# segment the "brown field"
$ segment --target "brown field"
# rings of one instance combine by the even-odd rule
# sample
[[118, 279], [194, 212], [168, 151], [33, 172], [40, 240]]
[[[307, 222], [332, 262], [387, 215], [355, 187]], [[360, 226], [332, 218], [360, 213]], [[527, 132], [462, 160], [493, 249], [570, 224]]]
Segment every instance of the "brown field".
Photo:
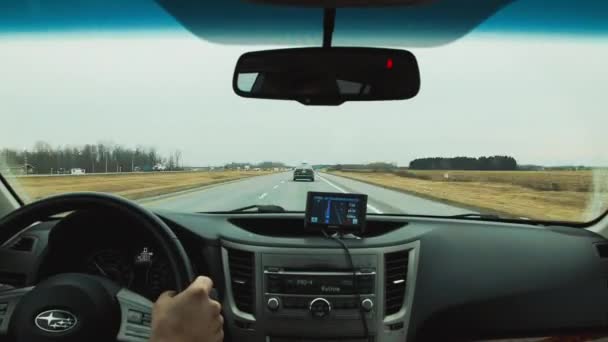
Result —
[[564, 191], [589, 192], [593, 190], [593, 171], [588, 170], [584, 171], [419, 171], [416, 170], [412, 171], [403, 171], [396, 173], [401, 176], [437, 181], [477, 182], [492, 183], [498, 183], [516, 185], [536, 190], [547, 191]]
[[67, 176], [37, 176], [17, 177], [17, 186], [21, 188], [19, 192], [27, 194], [30, 200], [34, 200], [56, 194], [77, 191], [90, 191], [114, 193], [132, 199], [139, 199], [161, 195], [239, 179], [261, 175], [269, 172], [252, 172], [224, 171], [222, 172], [166, 172], [123, 174]]
[[338, 175], [356, 179], [389, 188], [473, 209], [505, 215], [511, 217], [524, 217], [532, 219], [572, 221], [589, 221], [608, 208], [608, 173], [605, 169], [593, 171], [401, 171], [394, 173], [368, 172], [332, 172]]

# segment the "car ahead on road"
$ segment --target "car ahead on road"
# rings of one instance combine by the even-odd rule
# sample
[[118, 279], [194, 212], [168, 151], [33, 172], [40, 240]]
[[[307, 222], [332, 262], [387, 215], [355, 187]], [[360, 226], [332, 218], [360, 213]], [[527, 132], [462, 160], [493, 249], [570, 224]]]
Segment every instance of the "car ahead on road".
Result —
[[299, 167], [301, 168], [296, 168], [293, 173], [293, 181], [304, 180], [315, 181], [315, 175], [314, 170], [310, 167]]
[[[178, 338], [161, 334], [152, 341], [321, 342], [487, 341], [589, 341], [608, 336], [608, 151], [606, 144], [608, 121], [608, 0], [91, 0], [0, 0], [0, 309], [1, 342], [148, 341], [154, 328], [185, 332], [212, 329], [215, 338]], [[84, 177], [45, 177], [55, 170], [131, 170], [138, 164], [146, 171], [195, 168], [199, 171], [95, 174]], [[210, 298], [221, 302], [214, 311], [180, 323], [184, 314], [199, 312]], [[212, 277], [215, 291], [196, 285], [182, 295], [198, 274]], [[283, 173], [264, 166], [247, 171], [245, 166], [300, 165]], [[316, 183], [294, 183], [289, 179], [315, 179], [311, 166], [324, 173]], [[585, 170], [564, 170], [569, 164]], [[210, 165], [225, 165], [208, 172]]]

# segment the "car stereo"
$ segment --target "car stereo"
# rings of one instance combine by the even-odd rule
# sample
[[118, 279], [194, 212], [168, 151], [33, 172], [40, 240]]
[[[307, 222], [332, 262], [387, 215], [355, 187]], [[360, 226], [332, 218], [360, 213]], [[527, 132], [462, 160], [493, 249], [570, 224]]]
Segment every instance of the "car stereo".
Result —
[[360, 194], [340, 193], [312, 192], [308, 192], [305, 219], [305, 227], [309, 230], [321, 230], [325, 229], [334, 231], [362, 233], [365, 228], [367, 201], [367, 195]]
[[374, 294], [374, 273], [366, 272], [367, 273], [356, 272], [356, 288], [352, 272], [334, 273], [315, 273], [309, 274], [306, 272], [270, 272], [265, 272], [267, 284], [267, 292], [272, 293], [307, 295], [323, 295], [328, 294], [335, 295]]
[[318, 318], [328, 318], [354, 320], [359, 320], [362, 309], [367, 318], [371, 318], [374, 310], [376, 274], [375, 269], [371, 268], [357, 269], [353, 272], [329, 271], [324, 272], [303, 270], [290, 270], [273, 267], [269, 267], [264, 270], [264, 293], [267, 306], [267, 312], [286, 318], [293, 318], [302, 319], [307, 317]]

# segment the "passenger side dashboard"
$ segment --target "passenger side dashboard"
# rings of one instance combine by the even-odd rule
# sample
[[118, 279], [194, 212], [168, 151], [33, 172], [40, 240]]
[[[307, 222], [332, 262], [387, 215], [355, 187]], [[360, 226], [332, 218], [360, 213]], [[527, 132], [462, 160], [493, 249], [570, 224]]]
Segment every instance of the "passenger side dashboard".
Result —
[[[416, 260], [416, 266], [408, 268], [408, 291], [412, 291], [404, 306], [408, 313], [402, 332], [409, 340], [461, 340], [545, 336], [568, 334], [604, 333], [606, 329], [606, 309], [608, 302], [608, 262], [598, 252], [598, 247], [607, 243], [604, 238], [586, 230], [567, 227], [468, 220], [375, 216], [369, 216], [370, 224], [377, 229], [360, 240], [350, 240], [346, 242], [353, 255], [383, 253], [394, 248], [412, 248], [417, 256], [408, 261]], [[337, 257], [344, 253], [334, 241], [302, 231], [301, 214], [246, 214], [206, 215], [179, 214], [173, 219], [186, 227], [200, 219], [209, 222], [203, 227], [217, 227], [198, 231], [208, 239], [220, 241], [225, 278], [230, 289], [232, 279], [226, 265], [230, 250], [253, 252], [253, 280], [256, 301], [249, 317], [230, 312], [233, 331], [263, 340], [274, 333], [275, 324], [268, 320], [268, 312], [263, 311], [268, 299], [262, 291], [264, 284], [263, 271], [273, 259], [265, 255], [275, 255], [274, 260], [297, 266], [297, 255], [305, 255], [312, 259], [330, 249]], [[318, 323], [308, 337], [312, 340], [329, 338]], [[228, 292], [224, 302], [228, 308], [234, 300]], [[289, 341], [292, 337], [280, 334], [274, 340]], [[376, 280], [379, 290], [385, 285], [379, 276]], [[300, 321], [287, 326], [304, 327]], [[377, 333], [375, 341], [387, 340]], [[378, 323], [383, 331], [392, 327]], [[293, 256], [275, 251], [291, 251]]]

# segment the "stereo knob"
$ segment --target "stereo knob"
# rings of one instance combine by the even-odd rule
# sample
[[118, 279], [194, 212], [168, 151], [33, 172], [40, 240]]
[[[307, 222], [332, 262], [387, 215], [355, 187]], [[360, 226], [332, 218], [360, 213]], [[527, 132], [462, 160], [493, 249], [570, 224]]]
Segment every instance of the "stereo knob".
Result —
[[323, 298], [316, 298], [310, 302], [309, 310], [311, 313], [313, 317], [319, 318], [323, 318], [329, 315], [329, 314], [331, 310], [331, 306], [330, 302]]
[[280, 305], [279, 299], [274, 297], [272, 297], [268, 299], [267, 304], [268, 309], [272, 311], [275, 311], [279, 309]]
[[374, 304], [372, 300], [368, 298], [361, 300], [361, 308], [366, 312], [370, 312], [373, 308]]

